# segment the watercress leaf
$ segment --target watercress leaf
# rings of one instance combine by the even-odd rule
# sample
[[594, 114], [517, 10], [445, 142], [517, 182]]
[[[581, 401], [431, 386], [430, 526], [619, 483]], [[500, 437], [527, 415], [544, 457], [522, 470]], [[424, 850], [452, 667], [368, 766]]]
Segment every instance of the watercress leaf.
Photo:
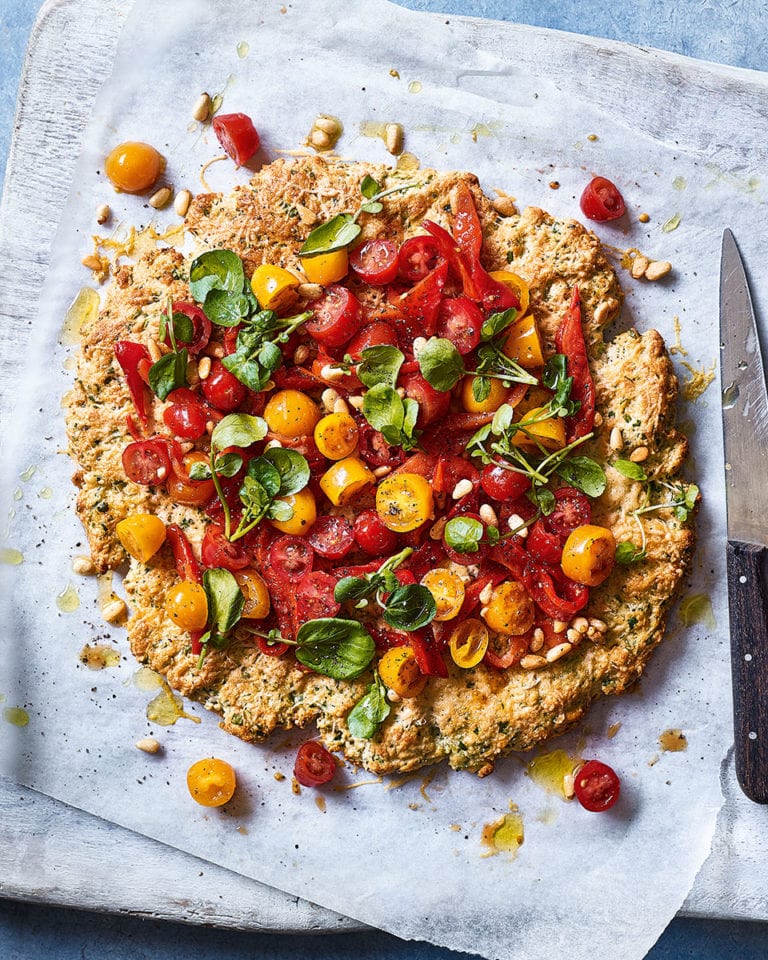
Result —
[[340, 603], [359, 600], [372, 595], [376, 590], [376, 583], [371, 579], [364, 577], [356, 577], [350, 576], [344, 577], [338, 581], [334, 590], [334, 597], [336, 601]]
[[691, 483], [686, 486], [685, 491], [685, 506], [690, 511], [694, 510], [700, 493], [699, 488], [696, 484]]
[[491, 432], [497, 436], [502, 436], [508, 432], [512, 424], [514, 416], [514, 408], [508, 404], [502, 404], [495, 413], [491, 426]]
[[393, 591], [387, 599], [383, 614], [383, 618], [388, 624], [396, 629], [411, 631], [424, 627], [434, 619], [437, 609], [435, 600], [428, 588], [420, 584], [410, 584], [400, 586]]
[[400, 586], [400, 582], [393, 571], [387, 568], [381, 571], [379, 575], [381, 578], [376, 580], [377, 588], [390, 593], [395, 590]]
[[[404, 419], [404, 407], [401, 399], [395, 389], [383, 383], [379, 383], [367, 391], [364, 397], [362, 411], [369, 424], [374, 428], [384, 433], [386, 428], [394, 429], [399, 434], [402, 428]], [[389, 442], [398, 443], [397, 439]]]
[[396, 346], [384, 344], [365, 348], [362, 352], [360, 361], [357, 366], [357, 376], [365, 387], [372, 388], [380, 382], [395, 389], [400, 368], [404, 360], [404, 355]]
[[646, 482], [648, 478], [642, 466], [629, 460], [619, 458], [613, 463], [613, 467], [622, 475], [626, 478], [641, 482]]
[[531, 502], [538, 507], [544, 516], [549, 516], [555, 508], [556, 504], [556, 500], [553, 492], [548, 487], [535, 485], [527, 491], [526, 495]]
[[348, 247], [358, 236], [361, 231], [360, 225], [347, 213], [342, 213], [335, 216], [330, 220], [311, 231], [299, 252], [300, 257], [310, 257]]
[[271, 341], [265, 341], [258, 350], [257, 356], [258, 362], [267, 370], [271, 373], [278, 369], [282, 361], [282, 354], [277, 344]]
[[514, 308], [510, 308], [500, 313], [496, 313], [492, 314], [486, 319], [481, 328], [481, 339], [484, 341], [490, 340], [512, 324], [518, 315], [518, 311]]
[[382, 427], [380, 432], [390, 446], [399, 446], [405, 438], [403, 436], [402, 430], [392, 425], [388, 424]]
[[486, 535], [488, 540], [490, 544], [494, 545], [500, 541], [501, 537], [500, 531], [497, 526], [492, 525], [486, 526]]
[[210, 291], [206, 296], [203, 309], [206, 315], [214, 324], [224, 327], [233, 327], [238, 325], [249, 312], [249, 300], [242, 294], [216, 288]]
[[273, 371], [264, 368], [256, 359], [249, 356], [243, 356], [239, 351], [223, 358], [222, 363], [238, 380], [254, 392], [260, 392], [265, 389]]
[[368, 199], [371, 199], [379, 193], [380, 189], [380, 185], [374, 178], [369, 175], [366, 175], [361, 182], [360, 189], [363, 196]]
[[234, 576], [230, 571], [222, 568], [213, 568], [205, 571], [203, 575], [203, 585], [208, 599], [209, 613], [209, 621], [212, 633], [227, 634], [240, 619], [244, 603], [244, 597]]
[[204, 252], [194, 260], [190, 268], [190, 293], [197, 302], [204, 303], [209, 292], [215, 289], [223, 290], [235, 293], [241, 293], [244, 285], [244, 273], [242, 261], [234, 252], [224, 249], [218, 249]]
[[490, 378], [481, 376], [475, 376], [472, 381], [472, 390], [473, 398], [477, 403], [481, 403], [489, 398], [491, 389], [491, 383]]
[[271, 503], [272, 499], [264, 487], [256, 480], [252, 476], [246, 475], [240, 488], [239, 493], [240, 500], [251, 520], [259, 519], [264, 516]]
[[265, 451], [262, 458], [266, 460], [276, 469], [280, 476], [280, 484], [279, 491], [280, 495], [285, 496], [296, 494], [307, 486], [310, 478], [310, 467], [305, 457], [297, 451], [285, 448], [274, 447]]
[[371, 739], [376, 733], [380, 724], [389, 716], [391, 709], [386, 697], [386, 689], [377, 673], [366, 693], [352, 709], [347, 718], [348, 727], [352, 736], [363, 739]]
[[421, 373], [434, 389], [444, 392], [451, 390], [465, 373], [465, 365], [461, 355], [453, 343], [445, 338], [431, 337], [419, 352], [417, 357]]
[[247, 474], [259, 483], [266, 491], [269, 496], [273, 498], [280, 492], [282, 479], [279, 471], [270, 461], [263, 457], [259, 457], [251, 460], [248, 466]]
[[[171, 320], [174, 338], [178, 341], [188, 344], [192, 342], [194, 335], [194, 326], [191, 318], [185, 314], [178, 312], [173, 312]], [[166, 339], [167, 330], [160, 329], [159, 333], [160, 343]], [[163, 320], [167, 320], [164, 315]]]
[[416, 400], [408, 397], [403, 399], [404, 417], [402, 430], [404, 435], [410, 440], [414, 438], [416, 424], [419, 412], [419, 406]]
[[[226, 478], [230, 478], [239, 472], [243, 464], [243, 459], [239, 454], [232, 452], [218, 456], [215, 460], [215, 469], [217, 474]], [[204, 463], [192, 465], [205, 467], [208, 466]], [[208, 477], [210, 477], [210, 471], [208, 471]]]
[[556, 471], [560, 477], [572, 486], [591, 497], [599, 497], [605, 491], [607, 480], [604, 470], [598, 463], [586, 456], [575, 456], [564, 459], [557, 467]]
[[547, 361], [542, 374], [542, 380], [545, 386], [554, 391], [554, 395], [550, 402], [551, 411], [554, 416], [572, 416], [581, 406], [580, 401], [574, 401], [570, 399], [570, 395], [573, 383], [573, 376], [567, 376], [567, 357], [563, 354], [555, 354]]
[[615, 557], [617, 563], [624, 565], [630, 565], [640, 561], [645, 558], [646, 554], [644, 550], [636, 548], [634, 544], [630, 541], [621, 541], [616, 546]]
[[462, 516], [457, 516], [448, 521], [444, 529], [444, 537], [446, 544], [458, 553], [474, 553], [478, 551], [480, 541], [483, 535], [483, 524], [475, 518]]
[[191, 480], [199, 481], [211, 479], [212, 474], [209, 463], [205, 462], [194, 462], [189, 471], [189, 476]]
[[164, 355], [151, 366], [148, 374], [149, 384], [152, 390], [160, 400], [165, 400], [172, 391], [187, 384], [186, 374], [188, 355], [185, 348], [177, 352], [172, 352]]
[[243, 413], [234, 413], [226, 416], [217, 424], [211, 436], [211, 444], [220, 450], [232, 446], [245, 448], [261, 440], [265, 437], [268, 430], [267, 424], [262, 418]]
[[383, 204], [378, 201], [375, 201], [363, 204], [361, 208], [362, 211], [371, 214], [376, 214], [380, 212], [383, 208]]
[[284, 500], [276, 499], [269, 506], [266, 514], [269, 518], [281, 522], [289, 521], [294, 515], [294, 508]]
[[359, 621], [337, 618], [323, 618], [307, 621], [298, 629], [296, 655], [299, 662], [321, 674], [340, 680], [352, 679], [364, 671], [370, 663], [375, 653], [375, 643], [369, 634]]
[[[467, 443], [467, 448], [469, 449], [485, 443], [491, 435], [492, 428], [492, 424], [485, 424], [474, 433]], [[475, 449], [472, 454], [474, 456], [478, 455], [485, 456], [484, 452], [480, 449]]]

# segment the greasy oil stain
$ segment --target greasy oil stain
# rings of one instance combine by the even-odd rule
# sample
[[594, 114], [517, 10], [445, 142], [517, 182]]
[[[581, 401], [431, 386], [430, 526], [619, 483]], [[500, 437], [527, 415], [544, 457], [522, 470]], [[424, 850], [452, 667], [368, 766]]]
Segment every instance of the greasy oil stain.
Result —
[[685, 627], [689, 627], [695, 624], [701, 624], [713, 630], [717, 625], [710, 598], [705, 594], [693, 594], [684, 598], [680, 604], [680, 617]]
[[2, 547], [0, 550], [0, 563], [7, 565], [18, 565], [22, 563], [24, 559], [23, 553], [17, 549], [13, 548]]
[[421, 82], [417, 80], [409, 81], [408, 88], [408, 92], [412, 94], [417, 94], [421, 92], [423, 87]]
[[678, 228], [682, 220], [680, 213], [676, 213], [664, 223], [661, 228], [662, 232], [667, 233], [672, 232]]
[[672, 182], [673, 188], [678, 191], [684, 191], [687, 187], [687, 181], [685, 177], [681, 176], [676, 176]]
[[90, 287], [82, 287], [74, 299], [65, 314], [60, 337], [60, 341], [64, 346], [78, 345], [80, 333], [84, 325], [95, 319], [98, 313], [100, 301], [97, 291]]
[[29, 714], [23, 708], [15, 707], [8, 707], [3, 710], [3, 716], [6, 722], [18, 727], [26, 727], [29, 722]]
[[554, 794], [566, 799], [565, 785], [565, 777], [572, 774], [580, 759], [571, 757], [566, 751], [559, 749], [535, 757], [527, 764], [527, 772], [532, 781], [549, 793]]
[[120, 656], [117, 650], [110, 646], [94, 644], [95, 645], [85, 644], [79, 655], [80, 662], [92, 670], [100, 670], [109, 667], [113, 667], [118, 665], [120, 661]]
[[146, 714], [148, 721], [164, 726], [174, 725], [180, 719], [185, 718], [197, 723], [201, 722], [200, 718], [186, 713], [183, 708], [182, 698], [174, 693], [165, 681], [161, 678], [162, 689], [147, 706]]
[[34, 465], [31, 465], [19, 474], [21, 481], [27, 482], [32, 479], [38, 468]]
[[515, 804], [510, 804], [510, 812], [505, 814], [500, 818], [483, 826], [481, 838], [481, 842], [489, 851], [482, 855], [485, 857], [494, 856], [502, 852], [510, 854], [511, 859], [515, 858], [520, 847], [524, 841], [524, 827], [523, 820]]
[[56, 596], [56, 605], [61, 612], [66, 613], [71, 613], [77, 610], [80, 605], [80, 599], [77, 591], [73, 584], [69, 583], [63, 591]]
[[250, 51], [250, 44], [246, 41], [240, 41], [237, 45], [236, 51], [239, 58], [242, 59], [246, 59]]

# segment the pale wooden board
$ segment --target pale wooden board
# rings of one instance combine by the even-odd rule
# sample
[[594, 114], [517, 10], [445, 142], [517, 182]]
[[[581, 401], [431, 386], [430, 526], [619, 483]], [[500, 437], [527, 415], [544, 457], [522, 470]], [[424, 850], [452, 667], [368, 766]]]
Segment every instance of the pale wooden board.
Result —
[[[254, 930], [312, 932], [358, 929], [359, 924], [91, 816], [0, 778], [0, 894], [16, 898]], [[70, 183], [82, 133], [100, 83], [109, 75], [116, 41], [131, 4], [125, 0], [50, 0], [41, 12], [30, 41], [0, 215], [0, 438], [3, 419], [13, 415], [13, 386], [31, 334], [36, 303], [49, 261], [51, 245]], [[762, 75], [585, 38], [520, 28], [524, 41], [546, 39], [553, 63], [556, 59], [565, 79], [588, 64], [600, 78], [607, 102], [615, 89], [633, 90], [637, 102], [625, 104], [638, 130], [663, 136], [671, 93], [683, 85], [696, 92], [703, 117], [709, 109], [737, 110], [747, 124], [768, 117], [768, 81]], [[702, 869], [683, 909], [684, 914], [714, 917], [768, 919], [763, 880], [768, 873], [768, 844], [765, 811], [748, 803], [736, 788], [731, 764], [723, 764], [723, 786], [726, 799], [710, 857]], [[692, 151], [700, 150], [717, 126], [702, 124], [700, 141], [685, 144]], [[465, 77], [465, 86], [482, 85], [482, 77]], [[472, 29], [488, 29], [478, 20]], [[526, 42], [517, 51], [525, 56]]]

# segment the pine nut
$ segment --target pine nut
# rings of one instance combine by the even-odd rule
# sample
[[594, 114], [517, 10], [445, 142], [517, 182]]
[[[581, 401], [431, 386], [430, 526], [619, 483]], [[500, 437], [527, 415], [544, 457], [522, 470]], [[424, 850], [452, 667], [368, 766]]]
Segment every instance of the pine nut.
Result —
[[505, 195], [503, 195], [494, 199], [491, 203], [492, 208], [502, 217], [510, 217], [516, 215], [518, 211], [515, 202], [513, 198]]
[[482, 504], [479, 509], [479, 515], [482, 521], [487, 525], [494, 526], [498, 526], [498, 518], [494, 509], [490, 504]]
[[206, 380], [210, 374], [212, 363], [210, 356], [202, 356], [198, 362], [198, 375], [201, 381]]
[[299, 365], [303, 364], [308, 359], [310, 354], [310, 350], [308, 346], [303, 344], [296, 348], [293, 357], [294, 364]]
[[312, 225], [318, 220], [317, 215], [314, 211], [300, 203], [294, 202], [293, 206], [296, 210], [302, 223], [307, 226]]
[[217, 343], [209, 343], [205, 349], [205, 353], [210, 357], [219, 359], [225, 356], [225, 350], [223, 344]]
[[649, 455], [649, 449], [645, 446], [641, 446], [634, 449], [630, 455], [629, 460], [635, 463], [641, 463], [647, 460]]
[[297, 290], [299, 297], [308, 300], [315, 300], [323, 296], [324, 292], [322, 285], [315, 283], [303, 283], [298, 285]]
[[527, 526], [523, 526], [524, 522], [523, 518], [516, 514], [512, 514], [508, 519], [507, 524], [510, 530], [516, 530], [519, 537], [524, 538], [528, 536], [528, 530]]
[[427, 339], [423, 337], [416, 337], [413, 342], [413, 352], [415, 358], [423, 350], [427, 343]]
[[334, 118], [327, 115], [318, 115], [313, 123], [315, 127], [332, 136], [338, 136], [341, 132], [341, 128], [339, 122]]
[[330, 365], [326, 365], [321, 369], [320, 374], [321, 378], [327, 380], [342, 380], [346, 375], [346, 371], [342, 368], [337, 367]]
[[95, 566], [90, 558], [85, 556], [75, 556], [72, 562], [72, 569], [74, 573], [83, 576], [91, 575], [95, 573]]
[[139, 740], [134, 744], [136, 748], [146, 753], [153, 754], [157, 754], [160, 750], [160, 744], [154, 737], [146, 737]]
[[594, 416], [594, 427], [599, 428], [603, 423], [603, 419], [602, 415], [597, 411]]
[[107, 204], [101, 204], [96, 211], [96, 220], [99, 225], [106, 223], [109, 219], [111, 215], [111, 207]]
[[602, 639], [602, 634], [593, 627], [589, 626], [585, 635], [590, 639], [594, 641], [598, 638]]
[[533, 635], [530, 644], [530, 649], [532, 653], [537, 653], [543, 646], [545, 637], [542, 628], [534, 628]]
[[537, 655], [526, 655], [521, 659], [520, 664], [521, 667], [526, 670], [531, 670], [543, 667], [547, 665], [547, 658]]
[[111, 624], [115, 624], [123, 618], [127, 611], [126, 603], [121, 598], [116, 598], [106, 604], [102, 610], [102, 616], [105, 621]]
[[191, 452], [194, 448], [195, 445], [193, 441], [184, 441], [179, 443], [180, 451], [184, 454]]
[[321, 395], [321, 402], [324, 409], [329, 413], [333, 411], [334, 405], [339, 398], [338, 392], [332, 388], [326, 388]]
[[488, 613], [488, 608], [487, 606], [483, 606], [480, 611], [480, 615], [484, 620], [487, 615]]
[[336, 401], [333, 406], [333, 413], [338, 414], [349, 414], [349, 408], [347, 403], [345, 399], [340, 396]]
[[209, 436], [212, 434], [215, 427], [215, 424], [213, 420], [208, 420], [206, 423], [206, 432]]
[[272, 439], [265, 444], [265, 449], [282, 448], [282, 443], [276, 439]]
[[607, 632], [608, 627], [606, 623], [602, 620], [597, 618], [589, 618], [589, 625], [593, 627], [600, 632], [603, 633]]
[[548, 650], [546, 654], [546, 663], [552, 663], [556, 661], [571, 652], [573, 648], [571, 643], [565, 642], [554, 647]]
[[397, 694], [393, 689], [389, 688], [387, 690], [387, 699], [391, 702], [395, 703], [400, 702], [401, 698], [399, 694]]
[[614, 301], [602, 301], [595, 310], [594, 317], [596, 324], [602, 326], [607, 322], [608, 316], [611, 312]]
[[194, 386], [200, 382], [200, 378], [198, 372], [197, 362], [191, 356], [188, 360], [187, 365], [186, 372], [188, 383], [190, 387]]
[[458, 500], [472, 492], [473, 488], [472, 482], [468, 479], [461, 479], [455, 486], [452, 493], [452, 499]]
[[398, 387], [397, 389], [396, 387], [396, 392], [401, 399], [405, 398], [406, 394], [406, 390], [402, 387]]
[[614, 427], [611, 431], [609, 441], [610, 447], [617, 452], [623, 450], [624, 442], [622, 433], [619, 427]]
[[568, 627], [568, 622], [559, 620], [553, 620], [553, 629], [556, 634], [560, 634], [566, 631]]
[[649, 266], [650, 262], [648, 258], [642, 255], [637, 255], [632, 262], [630, 270], [631, 276], [636, 279], [640, 279], [644, 275], [646, 270]]
[[162, 466], [157, 469], [156, 474], [158, 481], [163, 481], [166, 477], [168, 473], [167, 467]]
[[193, 106], [192, 115], [193, 119], [199, 122], [204, 123], [209, 119], [212, 105], [211, 99], [207, 92], [203, 92], [199, 97]]
[[569, 642], [576, 644], [580, 642], [581, 638], [581, 633], [577, 630], [573, 628], [569, 628], [566, 632], [566, 637]]
[[571, 626], [577, 631], [582, 634], [586, 633], [588, 628], [589, 624], [588, 620], [584, 617], [575, 617], [571, 623]]
[[103, 264], [100, 258], [95, 255], [88, 255], [81, 260], [82, 265], [95, 272], [100, 272], [103, 268]]
[[493, 585], [490, 581], [483, 589], [479, 596], [479, 600], [483, 606], [487, 606], [491, 601], [493, 594], [494, 589]]
[[401, 124], [397, 123], [388, 123], [385, 128], [385, 143], [387, 151], [392, 155], [397, 156], [402, 152], [403, 146], [403, 128]]
[[647, 267], [644, 274], [645, 278], [650, 281], [655, 281], [660, 279], [670, 273], [672, 266], [670, 262], [662, 261], [652, 261]]
[[574, 772], [569, 774], [565, 774], [563, 780], [563, 792], [566, 799], [572, 799], [575, 795], [575, 776]]
[[448, 569], [462, 580], [463, 584], [469, 582], [472, 578], [470, 574], [468, 566], [452, 562], [451, 563]]
[[163, 186], [153, 194], [148, 201], [149, 205], [155, 209], [162, 209], [166, 207], [171, 199], [172, 195], [171, 187]]
[[355, 395], [347, 398], [347, 400], [350, 406], [357, 410], [361, 410], [363, 406], [364, 402], [364, 398], [359, 395]]
[[150, 338], [147, 345], [148, 351], [153, 362], [160, 360], [163, 355], [160, 349], [159, 343], [154, 338]]
[[178, 193], [174, 201], [174, 209], [177, 215], [181, 217], [185, 217], [191, 202], [192, 196], [190, 191], [185, 189]]
[[324, 131], [320, 129], [316, 129], [311, 132], [310, 141], [311, 145], [321, 150], [328, 149], [331, 145], [331, 137]]
[[373, 476], [377, 479], [387, 476], [392, 471], [392, 467], [385, 465], [373, 469]]
[[441, 517], [434, 523], [429, 532], [430, 539], [435, 540], [441, 540], [445, 526], [447, 522], [447, 517]]

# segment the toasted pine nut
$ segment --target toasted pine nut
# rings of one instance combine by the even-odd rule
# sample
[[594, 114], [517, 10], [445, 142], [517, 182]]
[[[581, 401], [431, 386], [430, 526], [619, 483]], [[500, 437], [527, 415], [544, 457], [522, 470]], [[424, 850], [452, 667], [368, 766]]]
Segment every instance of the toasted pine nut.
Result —
[[147, 345], [148, 351], [153, 362], [157, 362], [163, 356], [158, 341], [153, 338], [150, 338]]
[[212, 362], [210, 356], [202, 356], [198, 362], [198, 375], [201, 381], [206, 380], [210, 374]]
[[364, 402], [364, 398], [359, 395], [356, 395], [347, 397], [347, 401], [355, 410], [361, 410], [363, 406]]
[[406, 395], [405, 389], [402, 387], [398, 387], [397, 389], [396, 387], [396, 392], [401, 399], [403, 399]]
[[167, 206], [172, 196], [172, 191], [170, 187], [164, 186], [157, 190], [150, 198], [148, 204], [155, 209], [162, 209]]
[[183, 455], [193, 450], [195, 445], [193, 441], [184, 441], [179, 443], [179, 447]]
[[642, 255], [637, 255], [633, 260], [630, 269], [631, 276], [636, 279], [640, 279], [644, 274], [649, 265], [650, 262], [648, 258]]
[[588, 628], [589, 624], [588, 620], [584, 617], [578, 616], [580, 617], [575, 617], [571, 623], [572, 628], [582, 634], [586, 633]]
[[492, 582], [489, 582], [483, 589], [479, 596], [479, 600], [483, 606], [487, 606], [491, 601], [494, 589]]
[[624, 442], [622, 433], [619, 427], [613, 427], [610, 434], [609, 443], [611, 448], [617, 451], [623, 450]]
[[196, 360], [190, 356], [187, 363], [186, 373], [189, 386], [194, 386], [200, 382], [200, 379]]
[[326, 365], [321, 368], [320, 375], [322, 379], [331, 380], [341, 380], [346, 376], [346, 372], [344, 369], [330, 365]]
[[429, 535], [432, 540], [441, 540], [445, 526], [447, 522], [447, 517], [441, 517], [430, 527]]
[[225, 356], [225, 350], [223, 344], [219, 343], [209, 343], [205, 349], [205, 353], [210, 357], [219, 359]]
[[568, 627], [568, 622], [559, 620], [553, 620], [553, 629], [556, 634], [564, 633]]
[[296, 348], [293, 357], [294, 364], [299, 365], [303, 364], [308, 359], [310, 354], [310, 350], [308, 346], [303, 344]]
[[90, 557], [82, 556], [77, 556], [73, 558], [72, 565], [73, 572], [82, 576], [87, 576], [95, 573], [95, 566]]
[[542, 647], [545, 639], [543, 630], [538, 627], [534, 629], [532, 639], [529, 646], [532, 653], [537, 653]]
[[502, 217], [510, 217], [515, 215], [518, 211], [513, 198], [505, 195], [502, 195], [492, 200], [491, 204], [492, 208]]
[[162, 466], [157, 469], [156, 474], [158, 481], [162, 481], [166, 478], [168, 471], [166, 466]]
[[111, 207], [106, 203], [99, 206], [96, 211], [96, 217], [97, 223], [101, 225], [107, 222], [111, 215]]
[[315, 283], [303, 283], [298, 285], [297, 290], [298, 295], [303, 299], [312, 300], [318, 299], [325, 293], [322, 285]]
[[395, 156], [399, 155], [402, 151], [403, 147], [403, 128], [401, 124], [397, 123], [387, 123], [385, 129], [385, 143], [387, 151], [391, 154]]
[[571, 652], [573, 648], [571, 643], [565, 642], [549, 649], [546, 654], [546, 661], [550, 663], [554, 662]]
[[671, 262], [663, 261], [652, 261], [645, 270], [644, 275], [647, 280], [652, 281], [658, 280], [670, 273], [672, 266]]
[[608, 627], [606, 623], [602, 620], [597, 618], [589, 618], [589, 625], [593, 627], [600, 632], [603, 633], [607, 632]]
[[546, 666], [547, 662], [547, 658], [537, 655], [526, 655], [521, 659], [520, 664], [521, 667], [526, 670], [531, 670]]
[[455, 486], [452, 492], [452, 499], [457, 500], [472, 492], [473, 485], [470, 479], [461, 479]]
[[641, 463], [647, 460], [649, 455], [649, 449], [645, 446], [640, 446], [633, 450], [629, 457], [630, 461], [637, 463]]
[[338, 396], [338, 398], [333, 405], [333, 413], [340, 414], [349, 414], [349, 408], [347, 403], [344, 398]]
[[315, 127], [332, 136], [337, 135], [341, 132], [339, 121], [333, 117], [326, 115], [318, 115], [313, 123]]
[[482, 504], [479, 509], [479, 515], [482, 521], [487, 525], [498, 526], [498, 517], [493, 507], [488, 504]]
[[212, 434], [215, 427], [215, 424], [213, 420], [208, 420], [206, 423], [206, 432], [209, 436]]
[[310, 141], [311, 145], [319, 149], [328, 149], [331, 145], [331, 137], [324, 131], [320, 129], [316, 129], [311, 132]]
[[603, 423], [603, 419], [602, 415], [597, 411], [594, 416], [594, 427], [599, 428]]
[[177, 215], [181, 217], [184, 217], [188, 211], [192, 197], [190, 190], [183, 189], [177, 194], [174, 203], [174, 209]]
[[375, 478], [378, 479], [386, 476], [391, 473], [392, 467], [385, 465], [376, 468], [372, 471]]
[[516, 514], [511, 514], [508, 519], [507, 524], [510, 530], [517, 530], [517, 535], [524, 539], [528, 534], [528, 529], [526, 526], [522, 526], [524, 522], [523, 518]]
[[321, 402], [324, 409], [329, 413], [333, 411], [334, 404], [339, 398], [338, 392], [332, 388], [326, 388], [321, 395]]
[[102, 616], [105, 621], [112, 624], [116, 623], [121, 620], [127, 611], [126, 603], [120, 598], [115, 598], [104, 606], [102, 610]]
[[589, 626], [587, 630], [586, 635], [589, 639], [594, 640], [598, 638], [602, 639], [603, 635], [593, 627]]
[[568, 641], [575, 644], [579, 643], [581, 639], [581, 633], [577, 630], [573, 628], [569, 628], [566, 632], [566, 636]]
[[272, 439], [265, 444], [265, 449], [279, 448], [282, 447], [282, 443], [276, 439]]
[[416, 337], [413, 342], [413, 351], [415, 358], [423, 350], [427, 343], [426, 338], [422, 337]]
[[146, 753], [153, 754], [157, 754], [160, 750], [160, 744], [154, 737], [146, 737], [139, 740], [134, 744], [136, 748]]
[[395, 703], [400, 702], [401, 698], [399, 694], [397, 694], [393, 689], [389, 688], [387, 690], [387, 699], [391, 702]]
[[209, 118], [212, 104], [211, 99], [207, 92], [203, 92], [199, 97], [193, 106], [192, 115], [193, 119], [201, 123], [206, 122]]
[[572, 799], [575, 795], [575, 776], [574, 772], [569, 774], [565, 774], [563, 780], [563, 792], [566, 799]]
[[595, 310], [594, 315], [594, 320], [598, 325], [603, 326], [607, 320], [607, 315], [611, 312], [612, 304], [616, 301], [602, 301]]

